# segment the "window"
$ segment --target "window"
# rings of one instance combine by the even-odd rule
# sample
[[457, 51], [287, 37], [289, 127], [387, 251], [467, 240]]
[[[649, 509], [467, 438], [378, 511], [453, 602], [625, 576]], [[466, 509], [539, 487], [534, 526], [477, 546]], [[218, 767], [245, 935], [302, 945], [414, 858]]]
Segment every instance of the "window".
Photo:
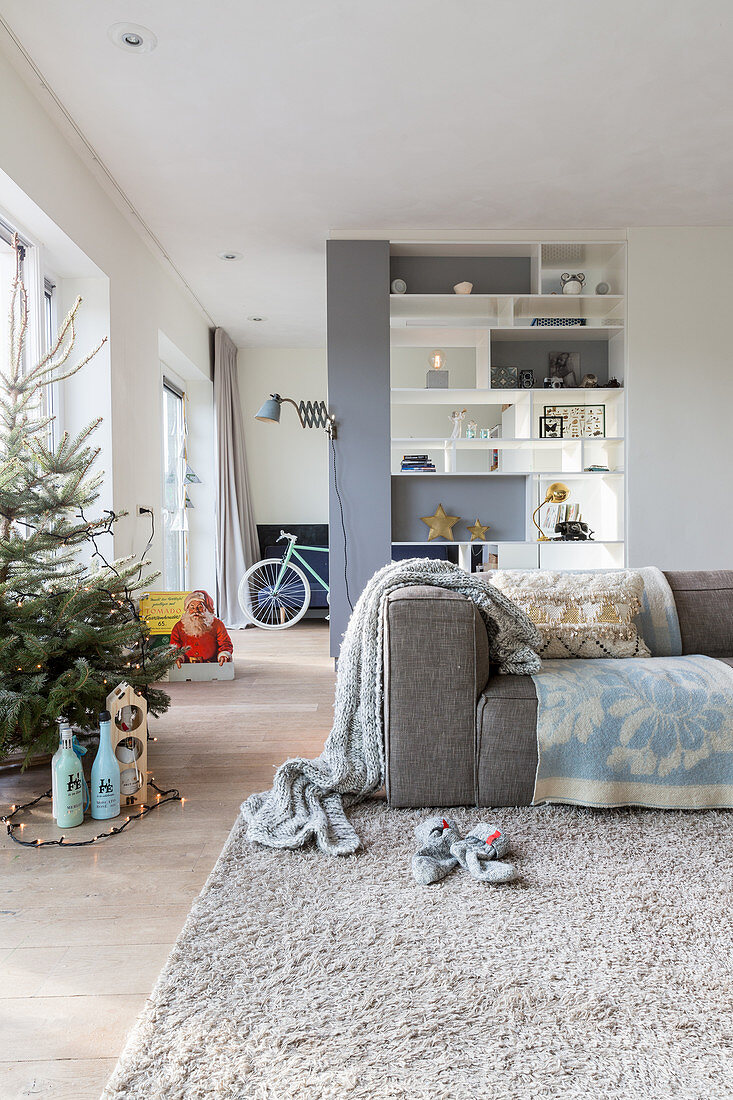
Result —
[[[19, 235], [21, 250], [21, 276], [26, 290], [28, 313], [28, 324], [25, 338], [23, 370], [36, 364], [56, 340], [54, 286], [50, 280], [41, 278], [41, 250]], [[12, 292], [16, 269], [16, 259], [13, 242], [16, 231], [12, 225], [0, 218], [0, 369], [6, 372], [10, 365], [9, 317]], [[55, 410], [55, 391], [57, 387], [55, 383], [44, 388], [38, 415], [53, 417]], [[48, 427], [51, 441], [54, 437], [54, 422]], [[18, 314], [16, 302], [16, 319]]]
[[163, 509], [164, 531], [164, 580], [167, 591], [184, 591], [186, 584], [187, 546], [186, 485], [186, 459], [185, 398], [183, 392], [164, 376], [163, 383]]

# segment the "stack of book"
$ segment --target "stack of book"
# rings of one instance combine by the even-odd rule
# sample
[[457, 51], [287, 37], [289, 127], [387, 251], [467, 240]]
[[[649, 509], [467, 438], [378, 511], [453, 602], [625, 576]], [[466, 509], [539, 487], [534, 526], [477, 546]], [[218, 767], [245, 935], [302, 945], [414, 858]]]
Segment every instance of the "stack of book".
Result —
[[401, 468], [402, 472], [436, 472], [436, 467], [427, 454], [408, 454], [403, 456], [401, 464]]

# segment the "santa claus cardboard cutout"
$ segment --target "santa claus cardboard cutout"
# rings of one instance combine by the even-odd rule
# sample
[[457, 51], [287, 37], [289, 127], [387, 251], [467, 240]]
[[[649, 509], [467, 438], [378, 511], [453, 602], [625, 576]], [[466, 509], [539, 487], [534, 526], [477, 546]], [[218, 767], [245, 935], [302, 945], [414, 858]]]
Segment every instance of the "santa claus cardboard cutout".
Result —
[[185, 663], [218, 663], [220, 667], [231, 660], [233, 647], [231, 639], [222, 621], [215, 616], [213, 600], [209, 594], [203, 590], [194, 590], [185, 597], [182, 616], [173, 628], [170, 637], [171, 645], [178, 647], [182, 651], [176, 662], [178, 669]]

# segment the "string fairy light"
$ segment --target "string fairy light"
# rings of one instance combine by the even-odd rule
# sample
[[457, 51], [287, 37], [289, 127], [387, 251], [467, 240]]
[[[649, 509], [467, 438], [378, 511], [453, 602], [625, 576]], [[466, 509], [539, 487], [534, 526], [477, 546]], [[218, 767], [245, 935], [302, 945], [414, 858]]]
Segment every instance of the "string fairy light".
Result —
[[52, 800], [52, 790], [46, 791], [28, 803], [12, 806], [9, 814], [0, 817], [0, 823], [5, 825], [7, 834], [14, 843], [24, 847], [37, 848], [49, 846], [64, 847], [77, 847], [88, 846], [122, 833], [132, 821], [138, 820], [167, 803], [178, 802], [182, 807], [186, 800], [176, 788], [162, 789], [155, 782], [152, 776], [148, 783], [158, 792], [155, 803], [141, 805], [140, 812], [127, 816], [121, 825], [111, 827], [110, 831], [97, 834], [92, 838], [80, 841], [69, 841], [64, 834], [58, 839], [43, 840], [39, 838], [25, 840], [15, 835], [16, 829], [21, 831], [26, 827], [26, 823], [12, 820], [16, 815], [32, 808], [44, 800]]

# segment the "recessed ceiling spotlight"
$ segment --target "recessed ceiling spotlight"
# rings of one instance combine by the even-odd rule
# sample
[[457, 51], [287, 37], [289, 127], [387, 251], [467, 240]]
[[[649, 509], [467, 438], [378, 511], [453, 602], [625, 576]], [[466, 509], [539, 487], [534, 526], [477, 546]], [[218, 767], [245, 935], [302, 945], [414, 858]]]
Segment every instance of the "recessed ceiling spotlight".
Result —
[[258, 315], [254, 315], [247, 318], [250, 322], [263, 322], [267, 320], [267, 317]]
[[238, 260], [242, 258], [242, 254], [238, 252], [232, 251], [224, 251], [217, 254], [220, 259], [226, 261], [233, 261]]
[[128, 52], [145, 53], [151, 52], [157, 45], [157, 37], [147, 28], [139, 25], [128, 23], [116, 23], [109, 28], [108, 35], [112, 42], [120, 48]]

